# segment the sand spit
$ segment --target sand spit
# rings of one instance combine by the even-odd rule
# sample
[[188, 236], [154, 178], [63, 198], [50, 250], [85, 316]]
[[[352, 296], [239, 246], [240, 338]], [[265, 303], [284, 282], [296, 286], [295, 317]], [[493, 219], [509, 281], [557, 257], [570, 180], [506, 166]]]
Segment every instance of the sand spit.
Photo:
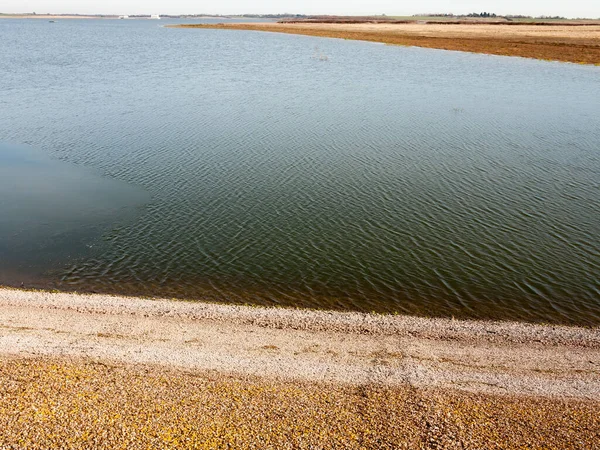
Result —
[[410, 23], [393, 24], [379, 23], [340, 24], [334, 23], [267, 23], [241, 24], [202, 24], [176, 25], [172, 27], [263, 31], [378, 42], [396, 45], [413, 46], [509, 56], [513, 56], [587, 64], [600, 64], [600, 25], [573, 26], [557, 25], [522, 25], [516, 26], [492, 24], [432, 24]]
[[262, 308], [173, 301], [0, 289], [0, 354], [11, 357], [65, 357], [124, 364], [150, 364], [190, 371], [215, 371], [236, 376], [258, 376], [277, 381], [319, 382], [433, 389], [451, 389], [487, 394], [527, 395], [548, 398], [600, 400], [600, 329], [416, 318], [412, 317]]

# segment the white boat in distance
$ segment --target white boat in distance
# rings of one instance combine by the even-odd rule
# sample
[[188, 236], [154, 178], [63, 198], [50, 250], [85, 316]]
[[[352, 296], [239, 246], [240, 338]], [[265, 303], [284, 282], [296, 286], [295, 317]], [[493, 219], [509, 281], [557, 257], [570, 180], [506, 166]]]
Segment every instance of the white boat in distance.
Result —
[[161, 19], [159, 15], [151, 15], [150, 19], [156, 20], [160, 20]]

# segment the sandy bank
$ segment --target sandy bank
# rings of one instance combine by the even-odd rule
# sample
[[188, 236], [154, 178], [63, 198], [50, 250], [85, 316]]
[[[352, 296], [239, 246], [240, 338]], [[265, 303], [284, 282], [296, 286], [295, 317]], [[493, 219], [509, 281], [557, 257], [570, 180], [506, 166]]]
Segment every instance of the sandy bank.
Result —
[[514, 56], [588, 64], [600, 64], [600, 25], [579, 26], [549, 25], [525, 25], [513, 26], [509, 25], [469, 24], [422, 24], [418, 23], [400, 24], [373, 24], [369, 23], [351, 24], [309, 23], [251, 23], [246, 24], [202, 24], [180, 25], [174, 27], [264, 31], [379, 42], [397, 45], [413, 46], [499, 55]]
[[202, 371], [211, 370], [238, 376], [260, 376], [275, 380], [313, 382], [326, 382], [421, 388], [447, 388], [490, 394], [522, 394], [552, 398], [600, 399], [600, 329], [592, 329], [510, 323], [495, 323], [281, 309], [260, 308], [89, 295], [61, 294], [0, 289], [0, 354], [15, 357], [68, 357], [121, 363], [154, 364], [173, 368]]
[[600, 329], [594, 329], [389, 316], [246, 307], [105, 296], [20, 291], [0, 288], [0, 448], [108, 448], [207, 448], [301, 449], [306, 448], [383, 449], [415, 448], [430, 449], [531, 448], [564, 449], [594, 448], [600, 435]]

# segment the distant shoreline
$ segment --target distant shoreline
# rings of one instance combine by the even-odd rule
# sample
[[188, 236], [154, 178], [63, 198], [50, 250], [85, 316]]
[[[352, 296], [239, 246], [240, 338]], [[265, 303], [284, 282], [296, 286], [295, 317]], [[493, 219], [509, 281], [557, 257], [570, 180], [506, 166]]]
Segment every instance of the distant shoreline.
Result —
[[511, 56], [594, 65], [600, 65], [600, 23], [583, 26], [575, 26], [571, 24], [519, 24], [519, 26], [491, 23], [462, 24], [394, 23], [317, 23], [301, 22], [213, 24], [198, 24], [168, 25], [174, 28], [189, 28], [235, 30], [270, 32], [386, 43], [391, 45], [412, 46], [506, 56]]
[[[117, 20], [121, 19], [128, 20], [150, 20], [151, 16], [130, 16], [124, 17], [117, 15], [79, 15], [69, 14], [65, 15], [55, 14], [4, 14], [0, 14], [0, 19], [41, 19], [60, 20], [87, 19], [98, 19]], [[238, 20], [241, 18], [233, 16], [229, 17], [219, 16], [197, 16], [189, 17], [185, 16], [179, 17], [161, 16], [162, 19], [187, 20], [202, 20], [207, 19], [228, 21], [227, 20]]]
[[[125, 17], [117, 15], [80, 15], [68, 14], [64, 15], [56, 14], [5, 14], [0, 14], [0, 19], [45, 19], [58, 20], [65, 19], [63, 20], [84, 19], [100, 19], [117, 20], [121, 19], [132, 20], [150, 20], [152, 16], [129, 16]], [[213, 17], [196, 17], [199, 19], [215, 18]], [[192, 18], [185, 18], [188, 20], [192, 20]], [[169, 18], [168, 16], [163, 18]]]
[[72, 15], [40, 14], [32, 15], [34, 14], [0, 14], [0, 19], [118, 19], [120, 16], [100, 16], [78, 15]]
[[[5, 19], [118, 19], [125, 18], [120, 15], [98, 15], [56, 14], [4, 14], [0, 13], [0, 19], [4, 18]], [[242, 18], [244, 17], [230, 16], [213, 16], [207, 15], [205, 16], [160, 16], [164, 19], [189, 20], [216, 19], [221, 20], [233, 20]], [[126, 19], [131, 20], [140, 20], [151, 19], [151, 15], [141, 16], [127, 16]]]

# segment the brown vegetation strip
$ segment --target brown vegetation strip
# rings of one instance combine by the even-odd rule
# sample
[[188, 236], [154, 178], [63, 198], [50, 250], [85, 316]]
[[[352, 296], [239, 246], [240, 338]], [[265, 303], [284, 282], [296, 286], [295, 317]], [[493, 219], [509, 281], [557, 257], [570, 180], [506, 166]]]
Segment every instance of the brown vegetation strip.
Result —
[[[367, 41], [397, 45], [422, 47], [498, 55], [513, 56], [586, 64], [600, 64], [600, 26], [579, 27], [543, 26], [475, 25], [403, 24], [348, 24], [262, 23], [260, 24], [197, 24], [176, 26], [184, 28], [201, 28], [262, 31]], [[543, 33], [534, 30], [543, 28]], [[472, 27], [479, 28], [473, 33]]]
[[227, 376], [209, 372], [188, 372], [145, 365], [114, 365], [81, 360], [2, 358], [0, 362], [0, 448], [38, 449], [55, 448], [127, 448], [266, 449], [339, 448], [360, 449], [437, 448], [501, 448], [592, 449], [600, 440], [599, 402], [472, 394], [411, 388], [279, 381], [256, 378]]

